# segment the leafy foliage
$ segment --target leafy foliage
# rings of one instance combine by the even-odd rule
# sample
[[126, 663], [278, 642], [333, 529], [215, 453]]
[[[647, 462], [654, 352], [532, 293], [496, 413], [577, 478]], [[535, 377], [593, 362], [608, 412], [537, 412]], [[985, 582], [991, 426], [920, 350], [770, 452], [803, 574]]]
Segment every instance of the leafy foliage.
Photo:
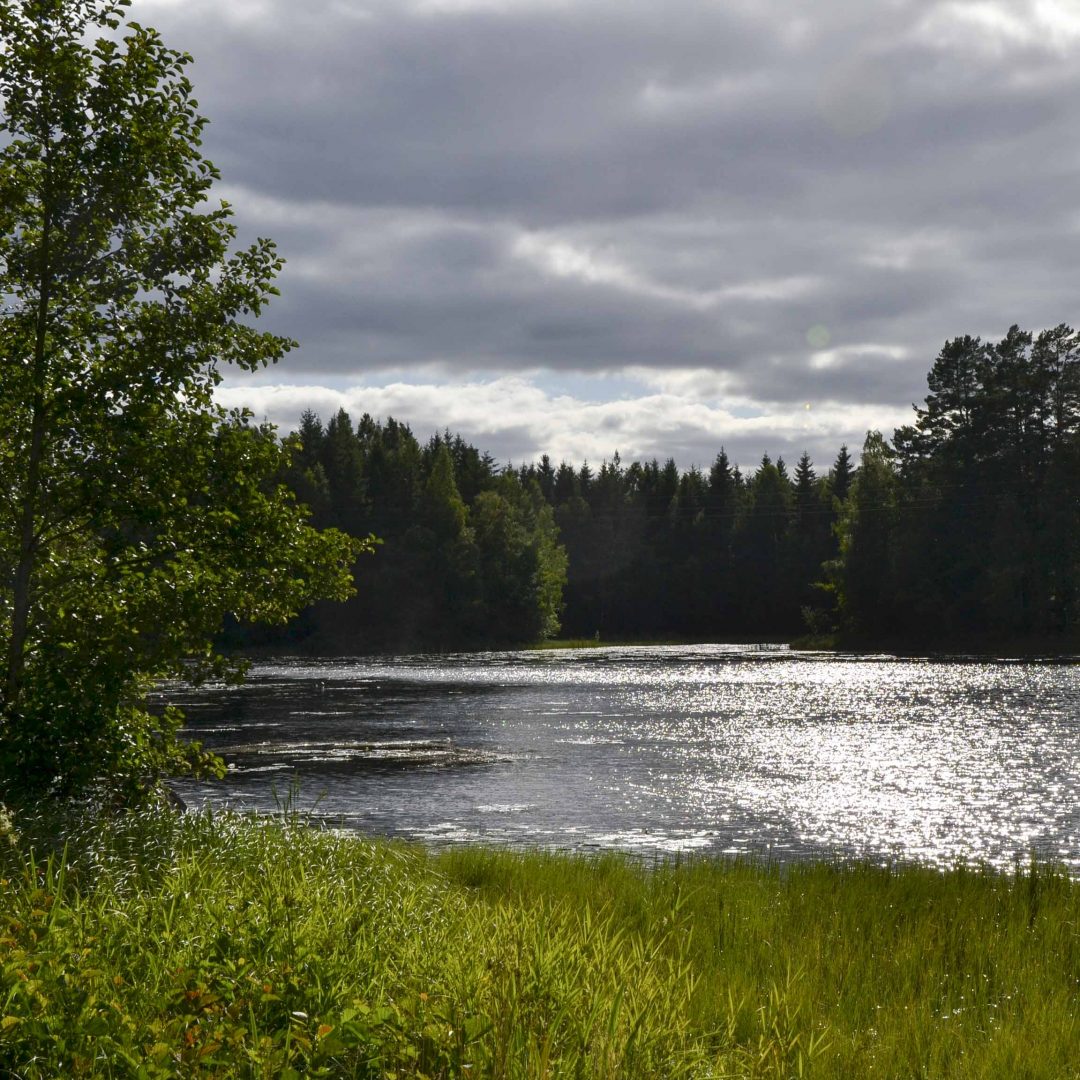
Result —
[[3, 102], [0, 188], [0, 486], [6, 494], [0, 513], [0, 790], [22, 798], [41, 792], [69, 793], [104, 778], [131, 789], [168, 770], [215, 763], [178, 742], [179, 713], [151, 716], [144, 707], [146, 689], [157, 677], [224, 670], [208, 645], [225, 614], [282, 622], [316, 596], [345, 596], [357, 543], [341, 535], [317, 533], [305, 523], [306, 513], [274, 479], [284, 454], [275, 437], [240, 413], [225, 414], [212, 402], [222, 363], [251, 370], [277, 360], [293, 343], [247, 325], [270, 298], [281, 261], [269, 240], [230, 254], [235, 232], [227, 205], [208, 203], [216, 169], [198, 154], [203, 126], [184, 69], [190, 58], [167, 48], [154, 31], [131, 23], [117, 40], [126, 0], [0, 0], [0, 98]]

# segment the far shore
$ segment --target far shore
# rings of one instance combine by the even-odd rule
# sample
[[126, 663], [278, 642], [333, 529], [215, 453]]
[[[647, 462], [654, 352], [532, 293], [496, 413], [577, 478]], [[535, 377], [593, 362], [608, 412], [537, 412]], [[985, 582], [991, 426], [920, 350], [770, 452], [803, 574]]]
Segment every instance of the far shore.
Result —
[[915, 644], [890, 638], [873, 639], [844, 637], [836, 634], [793, 637], [708, 638], [604, 639], [599, 637], [554, 639], [525, 646], [527, 650], [589, 649], [615, 647], [689, 646], [711, 644], [785, 646], [794, 651], [837, 652], [860, 654], [888, 653], [900, 658], [933, 656], [964, 658], [974, 657], [1043, 658], [1080, 661], [1080, 641], [1065, 642], [1060, 638], [1011, 638], [961, 642], [951, 639]]
[[801, 652], [836, 652], [858, 654], [889, 654], [898, 657], [985, 658], [1025, 658], [1061, 661], [1080, 661], [1080, 639], [1063, 637], [1013, 637], [966, 640], [926, 638], [918, 643], [885, 636], [872, 638], [838, 635], [733, 635], [684, 638], [676, 635], [638, 638], [626, 637], [605, 638], [601, 636], [547, 639], [530, 643], [487, 643], [480, 645], [435, 647], [418, 645], [411, 648], [347, 651], [336, 648], [320, 648], [318, 641], [293, 642], [279, 646], [249, 647], [232, 653], [236, 658], [255, 661], [286, 657], [373, 657], [426, 654], [437, 655], [513, 651], [550, 651], [611, 648], [696, 646], [701, 645], [731, 645], [785, 647]]

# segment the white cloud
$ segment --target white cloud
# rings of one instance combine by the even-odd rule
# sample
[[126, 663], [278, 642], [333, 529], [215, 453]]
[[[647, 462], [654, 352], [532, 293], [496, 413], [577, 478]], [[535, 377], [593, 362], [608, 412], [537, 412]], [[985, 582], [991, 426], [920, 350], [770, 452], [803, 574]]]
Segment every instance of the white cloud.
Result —
[[904, 271], [918, 268], [928, 262], [938, 262], [943, 258], [957, 258], [964, 254], [965, 239], [959, 230], [951, 230], [943, 228], [924, 228], [900, 235], [887, 235], [875, 240], [868, 236], [861, 260], [868, 267]]
[[520, 235], [511, 247], [513, 255], [551, 276], [575, 280], [585, 285], [607, 286], [639, 296], [699, 310], [709, 310], [729, 301], [779, 301], [800, 299], [811, 295], [821, 282], [814, 275], [796, 275], [771, 279], [742, 281], [733, 285], [707, 290], [694, 290], [661, 283], [608, 255], [549, 236], [533, 233]]
[[678, 118], [704, 110], [729, 110], [745, 105], [753, 96], [771, 93], [776, 85], [767, 72], [760, 71], [749, 74], [722, 75], [693, 83], [670, 82], [650, 77], [638, 92], [636, 105], [644, 116], [659, 119]]
[[588, 285], [608, 285], [641, 294], [685, 300], [691, 299], [677, 290], [671, 290], [649, 281], [615, 260], [566, 242], [536, 234], [524, 234], [513, 243], [512, 254], [552, 276], [573, 279]]
[[225, 407], [249, 407], [258, 419], [267, 418], [286, 431], [295, 427], [301, 412], [308, 407], [326, 420], [342, 407], [355, 419], [366, 413], [381, 419], [391, 416], [408, 422], [419, 439], [449, 427], [503, 461], [518, 463], [537, 459], [545, 451], [557, 460], [598, 462], [618, 451], [625, 461], [674, 456], [681, 466], [708, 465], [722, 446], [745, 468], [752, 468], [765, 451], [792, 459], [805, 448], [825, 466], [843, 442], [858, 448], [867, 426], [881, 427], [887, 434], [912, 418], [907, 410], [880, 409], [869, 415], [863, 407], [830, 402], [772, 405], [736, 398], [723, 402], [700, 394], [704, 387], [715, 396], [723, 387], [708, 384], [713, 372], [669, 373], [665, 389], [643, 387], [640, 395], [599, 402], [547, 391], [530, 378], [506, 375], [478, 381], [356, 385], [335, 389], [317, 385], [225, 385], [217, 395]]
[[1074, 0], [1035, 0], [1033, 13], [1041, 28], [1048, 32], [1054, 42], [1061, 46], [1069, 46], [1080, 42], [1080, 8]]
[[863, 343], [828, 349], [818, 349], [811, 354], [810, 365], [814, 370], [841, 368], [854, 363], [863, 366], [879, 363], [886, 363], [902, 361], [908, 357], [908, 351], [904, 347], [871, 343]]
[[941, 50], [977, 49], [995, 56], [1003, 56], [1016, 46], [1068, 53], [1080, 44], [1080, 9], [1074, 0], [952, 0], [933, 6], [916, 29], [916, 39]]

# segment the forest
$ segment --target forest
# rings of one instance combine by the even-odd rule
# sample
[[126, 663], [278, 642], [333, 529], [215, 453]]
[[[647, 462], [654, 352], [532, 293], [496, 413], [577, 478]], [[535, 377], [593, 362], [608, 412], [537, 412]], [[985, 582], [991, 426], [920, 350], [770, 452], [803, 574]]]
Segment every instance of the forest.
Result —
[[343, 652], [529, 644], [554, 635], [605, 640], [834, 637], [841, 641], [966, 647], [981, 643], [1074, 641], [1080, 624], [1080, 334], [1065, 325], [1033, 335], [1014, 326], [999, 343], [966, 336], [947, 341], [929, 371], [926, 401], [891, 439], [869, 431], [858, 462], [844, 445], [824, 470], [804, 453], [794, 465], [765, 454], [750, 472], [733, 465], [721, 447], [709, 468], [679, 469], [673, 460], [623, 463], [617, 452], [597, 467], [550, 460], [506, 468], [459, 436], [444, 431], [422, 445], [406, 424], [338, 413], [325, 423], [309, 412], [287, 442], [291, 464], [285, 479], [320, 528], [333, 526], [359, 538], [375, 533], [382, 543], [357, 563], [359, 595], [345, 605], [317, 603], [282, 631], [231, 627], [231, 645]]

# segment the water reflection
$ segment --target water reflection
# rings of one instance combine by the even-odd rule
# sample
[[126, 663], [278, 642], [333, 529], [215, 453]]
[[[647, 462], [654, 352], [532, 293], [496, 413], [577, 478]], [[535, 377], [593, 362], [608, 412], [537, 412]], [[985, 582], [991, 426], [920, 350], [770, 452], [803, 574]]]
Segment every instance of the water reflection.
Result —
[[297, 778], [305, 802], [344, 827], [440, 842], [476, 841], [589, 849], [612, 847], [649, 853], [692, 851], [768, 853], [780, 859], [833, 855], [916, 859], [940, 865], [979, 859], [1004, 867], [1035, 852], [1080, 870], [1080, 687], [1075, 663], [907, 660], [805, 653], [737, 646], [696, 646], [259, 663], [243, 688], [166, 689], [170, 699], [184, 706], [197, 737], [226, 756], [233, 766], [224, 785], [188, 785], [184, 797], [265, 809]]

